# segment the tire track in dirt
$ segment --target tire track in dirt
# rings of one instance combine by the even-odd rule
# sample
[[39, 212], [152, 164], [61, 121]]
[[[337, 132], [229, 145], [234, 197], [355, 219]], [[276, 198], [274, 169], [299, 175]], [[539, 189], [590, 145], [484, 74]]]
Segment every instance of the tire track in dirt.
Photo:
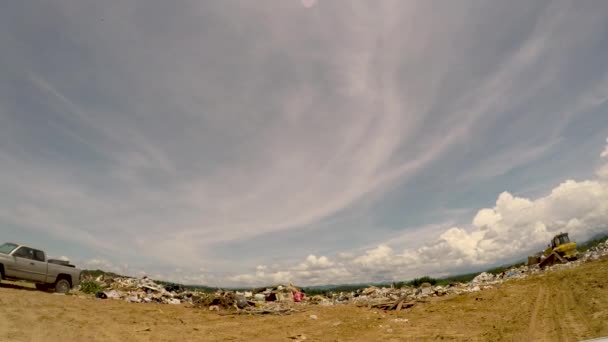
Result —
[[563, 340], [567, 341], [571, 340], [575, 341], [580, 340], [586, 335], [588, 329], [585, 323], [585, 316], [577, 303], [571, 290], [570, 286], [560, 286], [556, 289], [559, 292], [555, 295], [557, 307], [557, 312], [561, 315], [562, 319], [559, 323], [565, 328], [566, 335], [562, 336]]
[[542, 307], [545, 295], [545, 290], [543, 286], [541, 286], [538, 291], [535, 302], [530, 319], [529, 325], [528, 336], [533, 340], [538, 340], [537, 334], [539, 327], [538, 317], [541, 305]]
[[576, 300], [572, 290], [573, 285], [566, 281], [562, 281], [558, 284], [548, 288], [545, 284], [539, 284], [529, 322], [527, 338], [532, 341], [577, 341], [582, 339], [589, 334], [589, 328], [584, 313]]
[[549, 315], [550, 319], [545, 329], [545, 336], [549, 336], [550, 333], [553, 333], [550, 340], [555, 341], [568, 341], [567, 337], [565, 334], [568, 330], [564, 325], [562, 313], [565, 306], [560, 297], [561, 290], [556, 291], [553, 287], [546, 296], [547, 300], [545, 309], [543, 312]]

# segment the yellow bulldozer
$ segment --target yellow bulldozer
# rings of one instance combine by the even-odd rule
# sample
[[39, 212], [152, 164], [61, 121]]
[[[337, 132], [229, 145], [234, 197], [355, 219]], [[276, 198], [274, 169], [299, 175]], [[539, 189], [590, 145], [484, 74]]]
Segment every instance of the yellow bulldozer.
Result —
[[542, 252], [528, 258], [528, 265], [538, 264], [542, 268], [556, 264], [564, 263], [578, 259], [578, 254], [576, 242], [570, 241], [568, 233], [561, 233], [554, 236], [547, 248]]

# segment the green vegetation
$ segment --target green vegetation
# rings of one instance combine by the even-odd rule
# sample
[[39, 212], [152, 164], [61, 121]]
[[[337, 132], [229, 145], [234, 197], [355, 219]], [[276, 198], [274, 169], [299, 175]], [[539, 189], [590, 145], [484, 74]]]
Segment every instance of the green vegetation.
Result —
[[[304, 292], [309, 296], [319, 295], [323, 295], [327, 294], [331, 292], [351, 292], [366, 288], [370, 286], [374, 286], [374, 285], [370, 284], [356, 284], [352, 285], [327, 286], [320, 288], [311, 287], [307, 288], [303, 288]], [[385, 286], [388, 284], [374, 284], [377, 286]]]
[[430, 283], [431, 285], [435, 285], [437, 284], [437, 280], [428, 276], [423, 276], [425, 277], [417, 278], [416, 278], [408, 282], [407, 285], [415, 287], [419, 287], [421, 284], [426, 283]]
[[90, 294], [95, 294], [103, 291], [99, 284], [98, 284], [94, 281], [82, 281], [80, 285], [80, 290], [85, 293]]

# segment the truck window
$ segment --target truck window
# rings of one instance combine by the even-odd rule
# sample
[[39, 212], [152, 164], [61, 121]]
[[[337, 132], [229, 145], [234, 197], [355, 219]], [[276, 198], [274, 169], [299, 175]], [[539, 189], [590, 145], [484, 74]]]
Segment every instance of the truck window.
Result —
[[25, 247], [20, 247], [13, 255], [13, 256], [30, 259], [34, 260], [34, 254], [32, 249]]
[[44, 252], [43, 252], [39, 250], [34, 250], [34, 260], [38, 261], [43, 262], [45, 261], [45, 257]]
[[7, 254], [11, 253], [14, 249], [18, 247], [16, 244], [10, 243], [6, 243], [0, 246], [0, 253]]

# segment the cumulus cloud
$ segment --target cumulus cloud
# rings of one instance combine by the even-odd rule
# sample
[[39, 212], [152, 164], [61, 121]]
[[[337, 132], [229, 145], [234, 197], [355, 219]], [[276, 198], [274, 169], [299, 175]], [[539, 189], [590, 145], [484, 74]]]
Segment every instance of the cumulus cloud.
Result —
[[334, 265], [333, 261], [332, 263], [326, 256], [317, 257], [314, 255], [309, 255], [304, 262], [299, 265], [298, 268], [300, 270], [305, 271], [313, 269], [323, 269], [328, 268]]
[[599, 177], [602, 178], [608, 179], [608, 163], [603, 165], [598, 168], [597, 172], [596, 172]]
[[[534, 199], [518, 197], [508, 192], [500, 193], [494, 207], [479, 210], [469, 225], [448, 228], [434, 240], [419, 248], [399, 251], [398, 246], [380, 245], [356, 256], [351, 253], [340, 253], [336, 262], [324, 256], [318, 257], [311, 255], [298, 265], [278, 267], [269, 273], [265, 268], [254, 275], [243, 275], [228, 280], [253, 284], [259, 284], [282, 280], [287, 280], [309, 285], [378, 281], [404, 280], [425, 274], [442, 275], [520, 259], [528, 253], [539, 251], [556, 233], [568, 232], [573, 240], [583, 241], [598, 233], [608, 231], [608, 183], [602, 180], [587, 180], [583, 181], [567, 180], [553, 189], [548, 195]], [[284, 279], [275, 275], [290, 275]]]

